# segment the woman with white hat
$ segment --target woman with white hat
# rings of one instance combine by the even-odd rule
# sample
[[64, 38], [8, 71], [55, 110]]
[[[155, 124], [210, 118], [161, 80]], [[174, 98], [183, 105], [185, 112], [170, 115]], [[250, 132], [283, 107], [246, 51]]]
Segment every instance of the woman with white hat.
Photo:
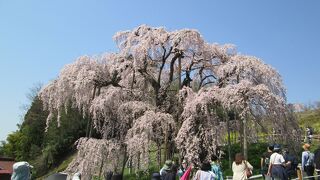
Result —
[[285, 166], [286, 166], [284, 156], [280, 153], [281, 151], [280, 145], [277, 144], [274, 146], [273, 153], [270, 157], [270, 162], [268, 170], [268, 174], [267, 175], [272, 177], [275, 180], [287, 180], [288, 178], [287, 174], [285, 170]]

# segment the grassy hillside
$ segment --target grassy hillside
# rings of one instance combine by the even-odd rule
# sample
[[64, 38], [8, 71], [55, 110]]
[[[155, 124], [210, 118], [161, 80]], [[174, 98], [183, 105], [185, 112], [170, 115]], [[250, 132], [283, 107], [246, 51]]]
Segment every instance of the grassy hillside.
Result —
[[298, 120], [300, 127], [304, 128], [308, 126], [312, 127], [315, 131], [316, 134], [319, 134], [320, 132], [320, 109], [317, 109], [313, 110], [308, 110], [300, 112], [297, 113]]
[[61, 161], [61, 162], [56, 165], [58, 166], [52, 167], [52, 168], [48, 170], [47, 174], [44, 175], [44, 176], [37, 178], [35, 178], [41, 180], [46, 178], [48, 176], [55, 173], [59, 172], [64, 171], [71, 162], [76, 155], [76, 152], [75, 152], [73, 153], [72, 153], [67, 156], [62, 160]]

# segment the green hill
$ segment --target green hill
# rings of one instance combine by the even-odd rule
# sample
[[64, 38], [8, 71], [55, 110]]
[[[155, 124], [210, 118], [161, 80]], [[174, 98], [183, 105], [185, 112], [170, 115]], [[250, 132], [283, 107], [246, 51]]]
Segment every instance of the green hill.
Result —
[[297, 115], [298, 120], [300, 127], [304, 128], [309, 126], [313, 128], [316, 134], [319, 134], [320, 132], [320, 109], [318, 108], [319, 109], [307, 110], [300, 112], [296, 113]]

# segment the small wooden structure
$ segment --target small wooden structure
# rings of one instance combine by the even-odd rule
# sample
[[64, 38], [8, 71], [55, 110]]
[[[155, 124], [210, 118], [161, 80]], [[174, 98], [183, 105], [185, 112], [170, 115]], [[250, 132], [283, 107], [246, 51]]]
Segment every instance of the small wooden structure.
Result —
[[13, 165], [15, 162], [13, 158], [1, 157], [0, 158], [0, 180], [10, 180], [11, 178], [11, 174], [12, 176], [13, 168], [12, 170]]

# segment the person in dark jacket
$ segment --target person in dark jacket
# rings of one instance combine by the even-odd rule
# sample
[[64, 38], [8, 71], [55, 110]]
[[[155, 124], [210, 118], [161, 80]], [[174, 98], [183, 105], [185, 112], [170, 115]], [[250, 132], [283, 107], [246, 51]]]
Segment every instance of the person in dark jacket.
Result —
[[166, 160], [164, 165], [161, 169], [160, 171], [161, 179], [165, 179], [164, 178], [168, 172], [170, 172], [171, 169], [173, 164], [172, 160]]
[[158, 172], [154, 173], [153, 172], [151, 180], [161, 180], [161, 176], [160, 173], [156, 173]]
[[296, 174], [296, 173], [298, 162], [297, 158], [289, 152], [288, 148], [284, 148], [283, 151], [283, 158], [284, 156], [286, 167], [285, 165], [285, 170], [289, 179], [292, 179]]
[[171, 167], [170, 171], [167, 172], [163, 180], [175, 180], [176, 179], [177, 171], [178, 168], [174, 163]]
[[314, 158], [315, 168], [316, 173], [317, 171], [317, 175], [319, 175], [318, 180], [320, 180], [320, 145], [315, 151], [314, 156], [315, 154]]

